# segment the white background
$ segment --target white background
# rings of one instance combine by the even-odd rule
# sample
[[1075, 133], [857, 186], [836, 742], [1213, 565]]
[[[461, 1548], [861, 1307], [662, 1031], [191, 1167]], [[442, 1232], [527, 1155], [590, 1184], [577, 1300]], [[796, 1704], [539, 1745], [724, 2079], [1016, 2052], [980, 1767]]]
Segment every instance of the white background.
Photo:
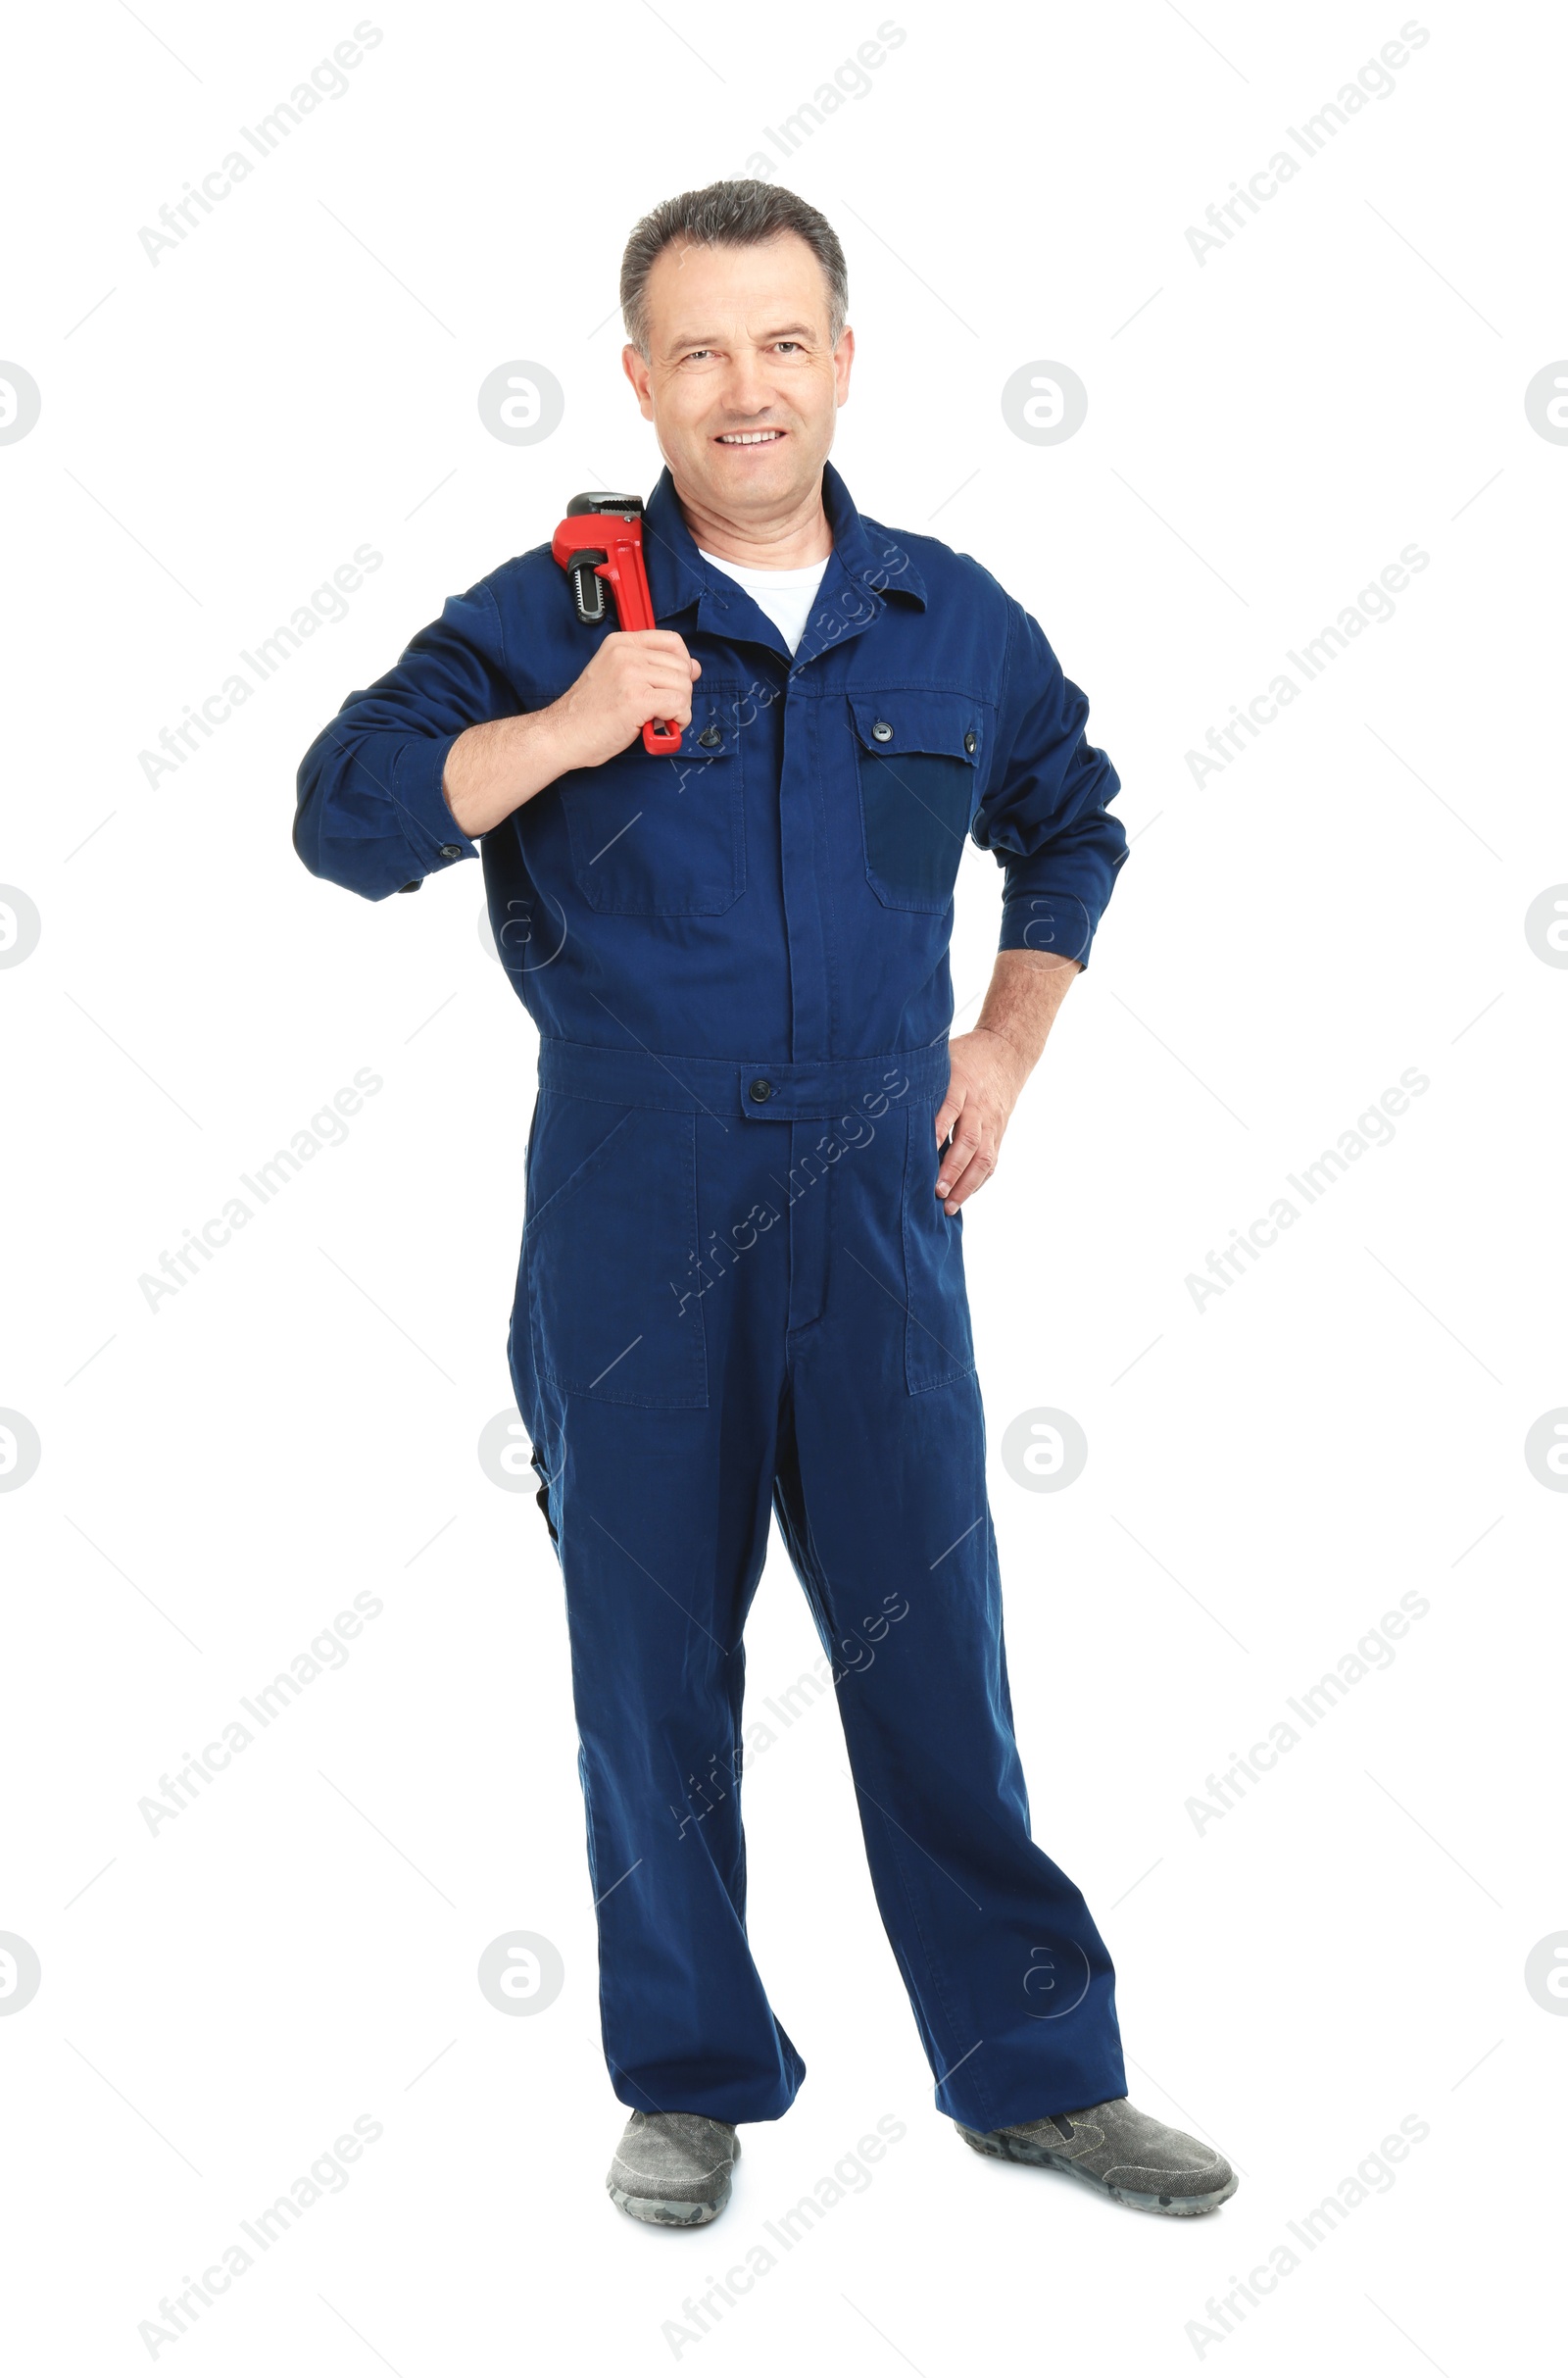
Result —
[[[1133, 860], [966, 1233], [1020, 1737], [1040, 1839], [1084, 1886], [1113, 1951], [1135, 2100], [1218, 2141], [1246, 2177], [1215, 2219], [1163, 2223], [967, 2153], [930, 2106], [929, 2079], [869, 1892], [835, 1714], [821, 1704], [756, 1759], [748, 1783], [755, 1950], [810, 2076], [788, 2121], [752, 2130], [720, 2229], [645, 2231], [613, 2212], [602, 2177], [622, 2117], [603, 2070], [560, 1577], [532, 1500], [491, 1483], [476, 1439], [502, 1410], [534, 1035], [481, 938], [476, 867], [376, 907], [308, 877], [289, 846], [294, 768], [316, 729], [459, 589], [544, 537], [579, 486], [655, 483], [660, 458], [619, 372], [618, 252], [648, 205], [747, 164], [883, 20], [845, 9], [375, 7], [383, 39], [274, 156], [156, 266], [136, 235], [352, 31], [355, 9], [89, 5], [16, 27], [2, 174], [14, 255], [0, 346], [43, 390], [39, 425], [0, 453], [10, 700], [3, 877], [37, 906], [39, 947], [0, 979], [11, 1132], [1, 1402], [40, 1433], [37, 1474], [3, 1497], [8, 1855], [0, 1920], [42, 1959], [42, 1988], [1, 2030], [4, 2220], [18, 2367], [135, 2371], [148, 2320], [362, 2113], [384, 2127], [351, 2174], [158, 2358], [216, 2373], [668, 2368], [667, 2323], [886, 2114], [907, 2134], [681, 2361], [701, 2369], [959, 2372], [987, 2365], [1468, 2373], [1525, 2364], [1551, 2253], [1534, 2142], [1559, 2134], [1567, 2027], [1526, 1992], [1526, 1955], [1568, 1917], [1543, 1816], [1560, 1794], [1561, 1546], [1568, 1506], [1525, 1465], [1526, 1429], [1566, 1403], [1559, 1249], [1565, 972], [1531, 952], [1525, 910], [1567, 873], [1558, 725], [1566, 449], [1531, 428], [1525, 385], [1568, 347], [1559, 223], [1563, 30], [1544, 9], [1422, 9], [1430, 39], [1244, 231], [1200, 265], [1183, 235], [1409, 23], [1396, 7], [906, 8], [869, 88], [807, 134], [783, 177], [829, 213], [847, 245], [859, 356], [834, 457], [863, 511], [978, 555], [1043, 621], [1120, 772]], [[385, 1604], [355, 1647], [156, 1836], [136, 1806], [361, 1591]], [[136, 1283], [366, 1065], [385, 1082], [349, 1132], [154, 1313]], [[177, 771], [149, 786], [137, 758], [364, 542], [384, 567]], [[1185, 758], [1411, 542], [1430, 567], [1230, 768], [1196, 784]], [[1198, 1830], [1186, 1804], [1409, 1591], [1431, 1603], [1402, 1644], [1229, 1813]], [[1199, 1311], [1185, 1282], [1411, 1066], [1431, 1088], [1242, 1280]], [[1431, 2135], [1220, 2343], [1186, 2332], [1408, 2114]], [[476, 1988], [479, 1952], [511, 1926], [556, 1943], [567, 1977], [553, 2006], [507, 2020]], [[486, 433], [478, 384], [509, 358], [547, 364], [566, 392], [561, 429], [524, 449]], [[1006, 1423], [1040, 1406], [1077, 1417], [1091, 1458], [1069, 1491], [1024, 1492], [997, 1453]], [[779, 1693], [818, 1649], [777, 1546], [749, 1637], [753, 1696]], [[1002, 419], [1003, 382], [1040, 358], [1081, 374], [1089, 419], [1064, 445], [1026, 444]], [[954, 948], [959, 1021], [972, 1020], [997, 936], [996, 865], [967, 852]]]

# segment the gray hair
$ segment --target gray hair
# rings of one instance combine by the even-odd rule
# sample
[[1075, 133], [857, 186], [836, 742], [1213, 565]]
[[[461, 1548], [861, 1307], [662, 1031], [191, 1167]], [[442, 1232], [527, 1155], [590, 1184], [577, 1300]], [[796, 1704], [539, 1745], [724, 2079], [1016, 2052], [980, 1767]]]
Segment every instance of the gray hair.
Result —
[[794, 193], [760, 179], [729, 179], [662, 201], [636, 224], [625, 247], [620, 273], [620, 302], [628, 339], [646, 361], [649, 356], [647, 282], [654, 263], [668, 245], [681, 238], [698, 245], [749, 246], [759, 244], [784, 232], [794, 232], [808, 245], [821, 267], [828, 292], [830, 343], [836, 347], [848, 315], [848, 276], [845, 256], [837, 234], [823, 215]]

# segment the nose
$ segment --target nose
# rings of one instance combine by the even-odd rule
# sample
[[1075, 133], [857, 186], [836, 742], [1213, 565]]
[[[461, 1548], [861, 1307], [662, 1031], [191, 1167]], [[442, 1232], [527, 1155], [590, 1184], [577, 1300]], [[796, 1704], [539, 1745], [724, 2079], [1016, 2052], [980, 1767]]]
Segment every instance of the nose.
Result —
[[731, 418], [727, 425], [738, 427], [756, 427], [763, 424], [755, 417], [767, 414], [772, 404], [773, 393], [768, 377], [765, 359], [743, 348], [731, 358], [723, 388], [724, 406]]

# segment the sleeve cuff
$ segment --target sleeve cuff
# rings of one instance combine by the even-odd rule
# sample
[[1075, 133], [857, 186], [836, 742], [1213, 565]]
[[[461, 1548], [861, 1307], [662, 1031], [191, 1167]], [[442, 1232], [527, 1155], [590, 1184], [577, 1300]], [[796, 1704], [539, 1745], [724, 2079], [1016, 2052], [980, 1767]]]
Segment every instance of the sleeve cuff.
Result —
[[1076, 961], [1082, 968], [1087, 966], [1090, 949], [1099, 920], [1076, 893], [1021, 888], [1004, 893], [999, 950], [1034, 950]]
[[477, 845], [459, 828], [444, 796], [443, 779], [447, 758], [458, 736], [453, 734], [432, 738], [422, 737], [406, 745], [398, 757], [395, 773], [397, 813], [403, 834], [415, 862], [415, 872], [420, 877], [477, 854]]

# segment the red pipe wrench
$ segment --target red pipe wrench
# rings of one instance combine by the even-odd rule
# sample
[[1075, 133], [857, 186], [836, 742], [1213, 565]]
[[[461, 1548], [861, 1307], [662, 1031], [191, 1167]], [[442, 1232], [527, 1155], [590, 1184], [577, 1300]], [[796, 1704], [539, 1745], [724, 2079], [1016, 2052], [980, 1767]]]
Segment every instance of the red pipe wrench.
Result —
[[[656, 625], [642, 549], [642, 502], [640, 497], [591, 491], [573, 496], [552, 541], [553, 558], [567, 573], [580, 622], [597, 626], [606, 619], [605, 584], [613, 594], [618, 627], [624, 632], [652, 630]], [[680, 726], [654, 718], [643, 725], [642, 740], [648, 753], [668, 755], [679, 751], [682, 735]]]

